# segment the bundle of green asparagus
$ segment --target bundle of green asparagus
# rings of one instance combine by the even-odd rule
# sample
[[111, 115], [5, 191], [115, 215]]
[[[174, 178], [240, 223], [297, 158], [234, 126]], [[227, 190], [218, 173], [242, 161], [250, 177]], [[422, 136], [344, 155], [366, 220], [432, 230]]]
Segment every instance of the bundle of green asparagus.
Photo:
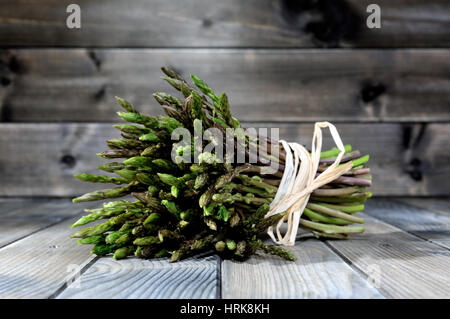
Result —
[[[140, 113], [122, 98], [116, 98], [126, 112], [117, 112], [120, 117], [131, 124], [113, 125], [121, 132], [121, 138], [106, 141], [109, 149], [97, 155], [114, 160], [97, 168], [117, 176], [82, 174], [76, 175], [80, 180], [98, 183], [112, 183], [120, 187], [91, 192], [75, 198], [74, 202], [96, 201], [122, 197], [130, 195], [135, 198], [105, 202], [101, 208], [85, 210], [89, 214], [79, 219], [72, 227], [84, 225], [99, 220], [107, 221], [77, 231], [70, 237], [79, 238], [78, 243], [94, 245], [92, 253], [100, 256], [110, 254], [119, 259], [132, 255], [143, 258], [169, 257], [172, 262], [206, 251], [216, 251], [221, 257], [244, 260], [257, 251], [273, 254], [289, 260], [295, 260], [295, 256], [281, 246], [264, 244], [263, 238], [267, 228], [277, 223], [284, 216], [285, 211], [266, 218], [283, 176], [287, 154], [280, 143], [267, 137], [253, 137], [244, 135], [239, 121], [231, 115], [228, 99], [225, 93], [218, 95], [201, 79], [192, 75], [193, 86], [173, 70], [163, 67], [165, 81], [183, 94], [183, 100], [165, 93], [154, 93], [154, 97], [162, 106], [167, 116], [148, 116]], [[331, 182], [317, 189], [312, 193], [300, 219], [299, 227], [319, 237], [345, 239], [349, 234], [364, 232], [364, 227], [350, 225], [365, 222], [354, 214], [364, 210], [364, 201], [372, 195], [364, 189], [371, 185], [370, 170], [367, 166], [369, 155], [361, 156], [360, 152], [347, 145], [340, 163], [351, 163], [351, 169]], [[210, 139], [215, 146], [230, 146], [234, 150], [240, 149], [244, 151], [245, 164], [236, 160], [237, 153], [225, 158], [214, 147], [206, 152], [205, 141], [192, 137], [182, 145], [172, 140], [180, 128], [193, 134], [205, 134], [211, 127], [224, 134], [231, 128], [233, 133], [222, 139], [216, 138]], [[323, 172], [333, 163], [340, 152], [337, 147], [321, 153], [317, 173]], [[253, 147], [263, 142], [271, 147], [256, 154]], [[276, 169], [266, 170], [268, 161], [275, 164]]]

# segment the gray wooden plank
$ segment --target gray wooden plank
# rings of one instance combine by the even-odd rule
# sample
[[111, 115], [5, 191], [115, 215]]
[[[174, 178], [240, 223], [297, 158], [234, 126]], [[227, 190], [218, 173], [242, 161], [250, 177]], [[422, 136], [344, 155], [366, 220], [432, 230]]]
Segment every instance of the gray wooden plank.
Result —
[[260, 254], [253, 256], [245, 262], [240, 262], [224, 260], [222, 264], [222, 297], [226, 299], [237, 299], [294, 298], [384, 298], [369, 282], [356, 272], [322, 242], [315, 239], [297, 241], [296, 246], [287, 248], [298, 258], [296, 262], [292, 262], [268, 255]]
[[[58, 216], [64, 213], [63, 208], [71, 205], [75, 206], [68, 198], [62, 199], [49, 198], [39, 197], [25, 197], [27, 198], [11, 197], [13, 198], [4, 197], [0, 202], [0, 218], [7, 218], [13, 216], [23, 216], [33, 214], [45, 214], [48, 207], [49, 208], [48, 213], [53, 215]], [[86, 203], [82, 203], [81, 208], [84, 204]], [[55, 210], [60, 210], [56, 213]], [[72, 211], [72, 215], [74, 214]]]
[[67, 200], [33, 200], [27, 201], [14, 202], [19, 205], [16, 209], [11, 209], [4, 213], [1, 212], [4, 209], [0, 203], [0, 247], [6, 246], [10, 243], [27, 236], [42, 229], [58, 223], [79, 213], [84, 208], [91, 207], [95, 204], [90, 203], [88, 204], [76, 205]]
[[[450, 298], [450, 278], [449, 274], [450, 264], [450, 250], [421, 239], [398, 228], [377, 219], [367, 214], [361, 214], [366, 220], [366, 233], [351, 236], [349, 240], [343, 241], [328, 241], [327, 243], [351, 263], [352, 267], [356, 268], [370, 278], [384, 295], [391, 298]], [[373, 208], [368, 208], [369, 214]]]
[[158, 103], [151, 98], [151, 93], [160, 91], [171, 92], [175, 91], [160, 78], [162, 74], [159, 68], [165, 64], [175, 67], [187, 78], [191, 72], [203, 78], [218, 92], [227, 91], [233, 112], [241, 121], [304, 122], [327, 120], [335, 122], [399, 122], [423, 121], [450, 122], [450, 112], [448, 106], [450, 102], [450, 50], [441, 49], [419, 50], [252, 50], [198, 49], [194, 50], [148, 49], [124, 49], [102, 50], [72, 49], [63, 50], [53, 49], [4, 50], [0, 54], [0, 75], [5, 79], [5, 86], [0, 86], [1, 121], [36, 122], [67, 121], [84, 122], [115, 121], [118, 106], [114, 98], [115, 94], [130, 100], [137, 109], [153, 114], [162, 114], [162, 110]]
[[423, 198], [425, 197], [419, 198], [410, 197], [406, 198], [398, 197], [394, 200], [416, 207], [423, 208], [427, 210], [431, 210], [446, 214], [450, 213], [450, 198]]
[[404, 204], [394, 201], [372, 200], [374, 201], [368, 201], [367, 207], [369, 214], [377, 218], [415, 235], [443, 246], [450, 249], [450, 214], [442, 213], [425, 208], [417, 208], [408, 204]]
[[[441, 47], [449, 45], [449, 25], [450, 7], [446, 0], [398, 0], [394, 2], [387, 0], [380, 0], [376, 2], [382, 9], [382, 28], [370, 29], [366, 26], [367, 6], [373, 2], [369, 0], [324, 1], [308, 3], [271, 0], [224, 1], [194, 0], [187, 3], [174, 0], [133, 0], [130, 4], [119, 0], [98, 1], [78, 0], [81, 9], [82, 29], [68, 29], [66, 25], [68, 0], [35, 0], [29, 1], [3, 0], [0, 5], [0, 44], [4, 46], [85, 46], [124, 47], [130, 46], [161, 47], [203, 47], [207, 46], [222, 47], [307, 47], [330, 46], [379, 47]], [[313, 25], [318, 21], [320, 25]]]
[[129, 258], [117, 261], [112, 258], [102, 258], [95, 262], [80, 278], [65, 289], [57, 298], [89, 298], [112, 299], [120, 298], [145, 299], [216, 299], [217, 291], [217, 256], [210, 256], [202, 259], [192, 258], [175, 263], [169, 263], [167, 258], [161, 259], [144, 260], [136, 258]]
[[[0, 196], [72, 196], [96, 189], [104, 188], [104, 185], [86, 183], [73, 178], [74, 174], [85, 172], [90, 173], [102, 173], [95, 168], [106, 161], [94, 155], [106, 148], [104, 140], [119, 136], [118, 131], [109, 124], [0, 124], [0, 173], [3, 178], [0, 188]], [[404, 148], [404, 126], [397, 124], [348, 124], [340, 123], [337, 127], [344, 142], [352, 144], [356, 148], [360, 149], [362, 153], [371, 155], [370, 165], [374, 179], [372, 190], [376, 196], [402, 196], [423, 196], [448, 194], [450, 190], [450, 183], [447, 177], [450, 172], [447, 150], [450, 146], [450, 126], [443, 124], [431, 124], [426, 127], [421, 142], [417, 144], [413, 154], [422, 163], [417, 169], [421, 174], [421, 180], [414, 179], [406, 169], [409, 161], [405, 163], [406, 148]], [[313, 124], [266, 124], [244, 123], [248, 127], [280, 127], [280, 138], [310, 145], [312, 137]], [[326, 135], [326, 147], [331, 146], [331, 139]]]
[[35, 200], [31, 199], [29, 200], [25, 199], [11, 198], [3, 198], [1, 199], [0, 200], [0, 217], [2, 217], [6, 215], [8, 215], [17, 210], [23, 209], [24, 207], [29, 206], [34, 204], [38, 204]]
[[[62, 222], [37, 232], [23, 239], [17, 241], [0, 249], [0, 298], [48, 298], [72, 279], [75, 274], [73, 273], [74, 269], [80, 270], [91, 261], [94, 257], [89, 253], [90, 247], [78, 244], [68, 236], [74, 231], [69, 226], [74, 222], [75, 218], [71, 218]], [[72, 210], [72, 212], [81, 211], [74, 205], [66, 211]]]

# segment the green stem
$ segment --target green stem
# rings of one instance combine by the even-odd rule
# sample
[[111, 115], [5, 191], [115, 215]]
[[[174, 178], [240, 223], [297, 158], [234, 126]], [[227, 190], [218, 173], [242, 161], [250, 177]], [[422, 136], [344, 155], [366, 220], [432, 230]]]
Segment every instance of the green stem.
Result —
[[364, 219], [346, 213], [330, 208], [317, 204], [307, 203], [307, 208], [330, 216], [340, 218], [349, 221], [349, 222], [364, 223]]
[[310, 203], [315, 203], [323, 206], [341, 211], [347, 213], [351, 213], [351, 214], [363, 211], [365, 207], [364, 204], [356, 203], [357, 204], [353, 203], [348, 205], [337, 205], [326, 203], [320, 202], [310, 201]]
[[318, 196], [334, 196], [349, 195], [357, 192], [361, 189], [357, 187], [346, 187], [345, 188], [341, 188], [321, 189], [317, 189], [312, 193]]
[[364, 227], [358, 226], [339, 226], [319, 223], [305, 220], [306, 219], [300, 219], [300, 224], [309, 228], [321, 231], [327, 234], [336, 234], [334, 233], [343, 234], [360, 233], [364, 232]]
[[[340, 152], [340, 150], [336, 147], [329, 150], [321, 152], [320, 158], [322, 159], [336, 157]], [[352, 151], [352, 146], [348, 144], [344, 146], [345, 152], [347, 153]]]
[[305, 208], [303, 214], [310, 218], [312, 221], [321, 222], [329, 224], [342, 225], [349, 225], [353, 223], [351, 222], [343, 219], [325, 216], [321, 214], [315, 212], [307, 208]]

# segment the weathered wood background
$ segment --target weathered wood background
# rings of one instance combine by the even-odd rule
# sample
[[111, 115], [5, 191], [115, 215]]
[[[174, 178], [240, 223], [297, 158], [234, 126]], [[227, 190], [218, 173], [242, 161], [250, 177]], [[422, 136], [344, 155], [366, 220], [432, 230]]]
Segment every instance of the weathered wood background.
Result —
[[312, 122], [320, 120], [335, 121], [345, 143], [351, 143], [372, 156], [375, 195], [392, 196], [449, 196], [450, 190], [450, 2], [446, 0], [378, 0], [381, 10], [381, 29], [366, 28], [367, 6], [373, 1], [359, 0], [249, 0], [207, 1], [143, 0], [123, 1], [115, 0], [77, 0], [81, 8], [81, 29], [67, 29], [66, 24], [68, 0], [2, 0], [0, 8], [0, 197], [71, 197], [92, 188], [72, 178], [73, 174], [92, 170], [102, 161], [94, 155], [102, 148], [104, 140], [116, 134], [110, 124], [118, 120], [114, 111], [119, 109], [113, 97], [119, 95], [131, 101], [139, 109], [154, 114], [161, 114], [159, 106], [151, 97], [152, 92], [171, 89], [159, 78], [161, 65], [170, 65], [185, 75], [193, 72], [206, 79], [211, 86], [229, 94], [234, 113], [247, 125], [281, 128], [281, 137], [309, 144], [312, 136]]

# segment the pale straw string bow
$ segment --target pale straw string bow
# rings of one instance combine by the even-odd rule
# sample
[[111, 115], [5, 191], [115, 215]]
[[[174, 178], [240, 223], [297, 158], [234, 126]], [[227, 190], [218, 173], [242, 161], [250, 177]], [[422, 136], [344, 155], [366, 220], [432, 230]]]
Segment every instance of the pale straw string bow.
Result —
[[[276, 238], [274, 234], [273, 226], [269, 227], [268, 233], [272, 240], [278, 244], [289, 246], [294, 245], [299, 225], [301, 215], [308, 202], [311, 193], [322, 186], [328, 184], [348, 171], [352, 168], [351, 162], [339, 165], [342, 158], [345, 152], [344, 146], [335, 126], [328, 122], [315, 122], [314, 133], [312, 143], [311, 154], [301, 145], [297, 143], [288, 143], [284, 140], [280, 140], [286, 152], [285, 169], [276, 195], [270, 206], [270, 210], [264, 217], [268, 217], [284, 212], [288, 213], [282, 217], [276, 226]], [[322, 133], [321, 128], [329, 128], [333, 139], [340, 152], [334, 163], [319, 175], [315, 177], [319, 163], [322, 145]], [[281, 234], [280, 227], [286, 221], [288, 227], [284, 236]]]

